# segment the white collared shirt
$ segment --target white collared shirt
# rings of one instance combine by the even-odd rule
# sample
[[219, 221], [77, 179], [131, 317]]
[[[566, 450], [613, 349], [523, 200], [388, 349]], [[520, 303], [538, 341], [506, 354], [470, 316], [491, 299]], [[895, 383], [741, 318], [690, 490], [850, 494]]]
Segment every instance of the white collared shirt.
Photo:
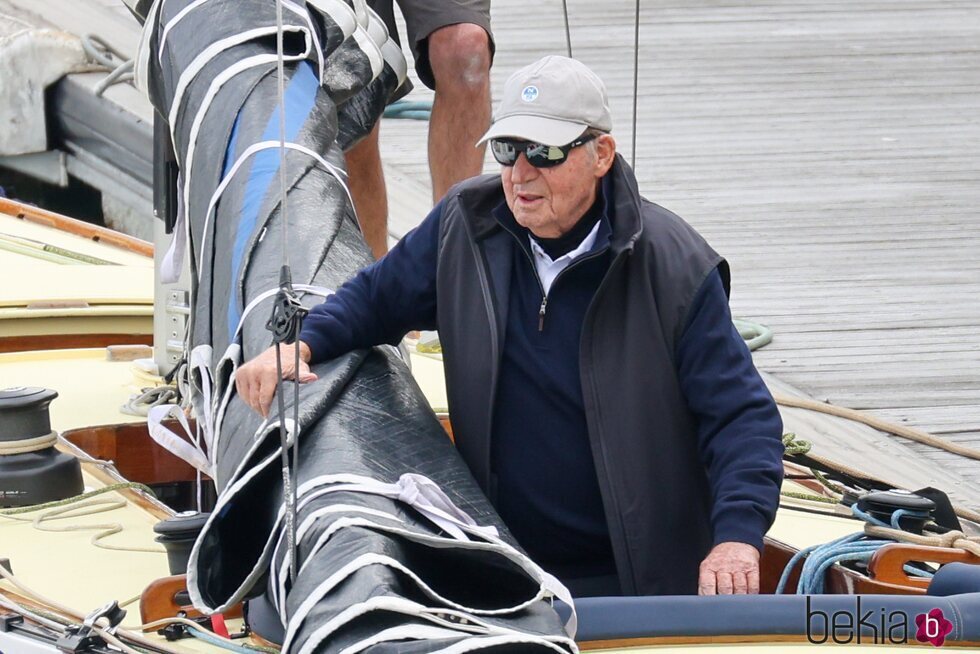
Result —
[[567, 267], [577, 257], [591, 250], [595, 243], [601, 221], [597, 221], [591, 231], [575, 249], [553, 260], [530, 234], [528, 236], [536, 270], [546, 296], [549, 292], [552, 284], [559, 273]]

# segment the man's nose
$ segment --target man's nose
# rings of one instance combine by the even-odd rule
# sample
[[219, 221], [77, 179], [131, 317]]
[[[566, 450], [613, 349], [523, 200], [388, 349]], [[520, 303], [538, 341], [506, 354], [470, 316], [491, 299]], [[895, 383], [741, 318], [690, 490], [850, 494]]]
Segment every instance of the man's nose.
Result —
[[529, 163], [525, 154], [521, 152], [514, 164], [511, 176], [513, 180], [518, 182], [530, 179], [532, 179], [537, 172], [537, 169]]

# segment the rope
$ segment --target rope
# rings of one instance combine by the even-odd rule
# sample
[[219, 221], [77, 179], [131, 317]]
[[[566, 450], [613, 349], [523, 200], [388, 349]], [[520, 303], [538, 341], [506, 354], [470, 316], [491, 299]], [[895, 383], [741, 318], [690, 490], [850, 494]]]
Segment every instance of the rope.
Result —
[[126, 507], [127, 503], [125, 499], [119, 500], [98, 500], [78, 503], [72, 506], [67, 506], [51, 510], [36, 517], [33, 521], [34, 528], [42, 531], [60, 533], [84, 531], [98, 531], [92, 537], [90, 542], [93, 546], [108, 550], [165, 554], [166, 550], [159, 548], [149, 548], [145, 547], [112, 545], [100, 542], [108, 537], [123, 532], [123, 526], [118, 523], [83, 525], [72, 525], [61, 527], [43, 526], [44, 523], [52, 520], [93, 515]]
[[754, 351], [771, 343], [773, 337], [773, 333], [771, 329], [761, 324], [749, 321], [734, 318], [733, 323], [738, 330], [740, 335], [745, 341], [750, 351]]
[[0, 441], [0, 456], [12, 455], [28, 453], [38, 451], [52, 447], [57, 443], [58, 435], [53, 431], [45, 435], [37, 437], [26, 439], [10, 441]]
[[387, 106], [382, 114], [384, 118], [400, 119], [429, 120], [431, 115], [432, 105], [432, 101], [415, 101], [399, 100]]
[[[56, 615], [48, 614], [50, 622], [60, 622], [67, 626], [80, 626], [81, 621], [85, 619], [84, 615], [57, 601], [40, 594], [24, 584], [14, 575], [3, 566], [0, 566], [0, 576], [11, 584], [30, 600], [62, 615]], [[121, 639], [137, 644], [142, 648], [167, 654], [182, 654], [182, 650], [176, 650], [163, 643], [151, 640], [141, 635], [127, 630], [117, 629], [115, 635], [109, 633], [97, 625], [92, 628], [106, 641], [128, 652], [133, 652], [137, 651], [124, 644]], [[34, 620], [45, 615], [43, 611], [39, 614], [7, 598], [8, 607]], [[66, 620], [63, 616], [70, 618]]]
[[115, 84], [123, 82], [128, 82], [134, 80], [134, 59], [126, 59], [117, 51], [112, 48], [108, 43], [98, 36], [89, 34], [81, 37], [81, 42], [83, 49], [90, 58], [99, 66], [110, 71], [108, 75], [104, 78], [93, 88], [93, 92], [97, 97], [102, 95], [106, 89]]
[[636, 132], [637, 120], [638, 86], [639, 62], [639, 36], [640, 0], [636, 0], [635, 5], [634, 40], [634, 64], [633, 87], [632, 128], [631, 165], [635, 172], [636, 166], [636, 148], [637, 136]]
[[783, 435], [782, 440], [786, 455], [801, 455], [806, 454], [811, 450], [812, 446], [811, 442], [797, 438], [795, 433], [788, 432]]
[[[797, 438], [795, 433], [789, 432], [783, 435], [782, 439], [785, 454], [791, 456], [808, 454], [813, 446], [811, 442]], [[830, 504], [840, 504], [840, 497], [829, 497], [808, 493], [782, 491], [781, 496]], [[834, 484], [816, 469], [810, 468], [811, 474], [827, 489], [838, 495], [842, 495], [843, 491], [840, 487]]]
[[839, 417], [867, 425], [879, 430], [969, 458], [980, 461], [980, 450], [975, 449], [949, 442], [921, 430], [888, 422], [882, 419], [854, 410], [804, 398], [800, 398], [779, 394], [773, 394], [777, 404], [782, 406], [805, 409]]
[[165, 385], [156, 387], [144, 388], [141, 393], [132, 395], [120, 408], [120, 412], [130, 415], [146, 417], [151, 408], [165, 404], [176, 403], [178, 396], [177, 387]]
[[569, 58], [573, 58], [570, 31], [569, 14], [567, 4], [567, 0], [562, 0], [562, 4], [566, 41], [567, 55]]
[[281, 261], [284, 266], [289, 266], [288, 251], [287, 207], [285, 163], [286, 157], [286, 122], [285, 115], [286, 111], [284, 95], [284, 58], [282, 6], [281, 0], [276, 0], [276, 14], [277, 80], [279, 107], [278, 127], [279, 131], [279, 156], [280, 216], [282, 241], [281, 248]]
[[210, 644], [233, 652], [237, 652], [241, 654], [252, 654], [256, 651], [271, 651], [267, 649], [257, 650], [255, 648], [245, 647], [219, 637], [209, 632], [198, 627], [188, 627], [190, 633], [193, 637]]
[[[980, 539], [969, 539], [959, 531], [935, 537], [925, 537], [889, 527], [882, 521], [861, 510], [855, 505], [850, 508], [854, 516], [867, 522], [863, 531], [848, 535], [826, 543], [802, 549], [793, 556], [784, 569], [774, 594], [784, 593], [789, 577], [799, 562], [804, 560], [796, 590], [796, 594], [823, 594], [825, 573], [833, 565], [844, 562], [868, 562], [877, 550], [896, 541], [915, 542], [912, 538], [929, 542], [919, 543], [947, 547], [953, 546], [944, 543], [958, 543], [963, 540], [980, 550]], [[902, 517], [908, 516], [922, 518], [929, 517], [928, 512], [900, 509], [892, 513], [891, 521], [894, 526], [898, 526]], [[922, 577], [932, 577], [931, 572], [910, 566], [904, 566], [909, 574]]]
[[[166, 552], [161, 549], [107, 544], [102, 541], [108, 537], [123, 532], [123, 526], [118, 523], [82, 525], [70, 525], [61, 528], [43, 524], [56, 519], [74, 518], [102, 513], [125, 507], [127, 503], [125, 499], [87, 501], [100, 495], [125, 488], [134, 488], [152, 493], [148, 487], [137, 483], [128, 482], [109, 486], [66, 499], [43, 504], [11, 509], [0, 510], [0, 517], [21, 522], [30, 522], [38, 531], [56, 532], [97, 531], [89, 541], [93, 546], [103, 549], [118, 551], [145, 552], [159, 554]], [[35, 517], [21, 517], [23, 514], [44, 511]]]
[[145, 630], [155, 630], [162, 627], [173, 624], [179, 624], [189, 629], [206, 633], [217, 641], [210, 643], [223, 647], [231, 646], [244, 648], [250, 653], [257, 652], [261, 652], [269, 654], [279, 654], [280, 649], [276, 648], [246, 643], [236, 643], [230, 640], [208, 631], [197, 623], [186, 618], [172, 617], [158, 620], [140, 625], [134, 629]]
[[0, 517], [9, 517], [31, 512], [64, 506], [114, 491], [126, 489], [132, 489], [141, 491], [154, 497], [152, 489], [145, 485], [137, 482], [121, 482], [83, 493], [73, 497], [41, 504], [9, 509], [0, 509]]
[[788, 491], [783, 491], [779, 494], [785, 497], [829, 504], [839, 504], [839, 500], [833, 498], [807, 493]]
[[883, 526], [879, 524], [870, 524], [865, 527], [865, 535], [881, 538], [887, 538], [897, 541], [916, 545], [947, 548], [955, 548], [965, 550], [976, 556], [980, 557], [980, 538], [968, 536], [962, 531], [950, 531], [944, 534], [939, 534], [932, 536], [911, 533], [888, 526]]

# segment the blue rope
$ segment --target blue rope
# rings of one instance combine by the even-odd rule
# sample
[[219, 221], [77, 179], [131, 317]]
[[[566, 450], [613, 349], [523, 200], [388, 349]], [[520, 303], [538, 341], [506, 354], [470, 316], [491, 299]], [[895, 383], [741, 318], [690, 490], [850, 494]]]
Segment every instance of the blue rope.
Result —
[[257, 650], [230, 643], [215, 636], [206, 630], [188, 627], [188, 632], [196, 638], [208, 643], [239, 654], [256, 654]]
[[400, 100], [387, 106], [382, 116], [387, 118], [420, 120], [429, 121], [432, 108], [432, 101], [412, 101]]
[[[857, 532], [834, 540], [824, 544], [804, 548], [794, 555], [784, 569], [776, 589], [776, 594], [782, 594], [787, 586], [790, 575], [800, 561], [804, 560], [796, 590], [796, 594], [818, 594], [824, 592], [824, 580], [826, 571], [834, 564], [846, 561], [869, 561], [879, 548], [895, 542], [891, 540], [874, 540], [867, 538], [863, 532]], [[909, 516], [919, 518], [929, 517], [927, 512], [901, 509], [894, 511], [891, 517], [891, 524], [886, 523], [853, 505], [851, 509], [855, 516], [873, 525], [901, 529], [900, 522], [903, 517]], [[908, 574], [923, 577], [932, 577], [932, 573], [906, 564], [905, 569]]]

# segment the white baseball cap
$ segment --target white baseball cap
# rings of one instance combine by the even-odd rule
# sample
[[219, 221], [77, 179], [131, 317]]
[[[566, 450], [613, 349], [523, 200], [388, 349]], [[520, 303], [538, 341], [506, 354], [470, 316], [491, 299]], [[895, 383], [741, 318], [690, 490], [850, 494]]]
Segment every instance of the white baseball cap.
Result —
[[594, 72], [577, 60], [562, 56], [547, 56], [513, 73], [505, 84], [501, 100], [494, 114], [491, 126], [478, 143], [497, 138], [514, 138], [548, 145], [561, 146], [572, 142], [590, 127], [607, 132], [611, 131], [612, 123], [605, 85]]

